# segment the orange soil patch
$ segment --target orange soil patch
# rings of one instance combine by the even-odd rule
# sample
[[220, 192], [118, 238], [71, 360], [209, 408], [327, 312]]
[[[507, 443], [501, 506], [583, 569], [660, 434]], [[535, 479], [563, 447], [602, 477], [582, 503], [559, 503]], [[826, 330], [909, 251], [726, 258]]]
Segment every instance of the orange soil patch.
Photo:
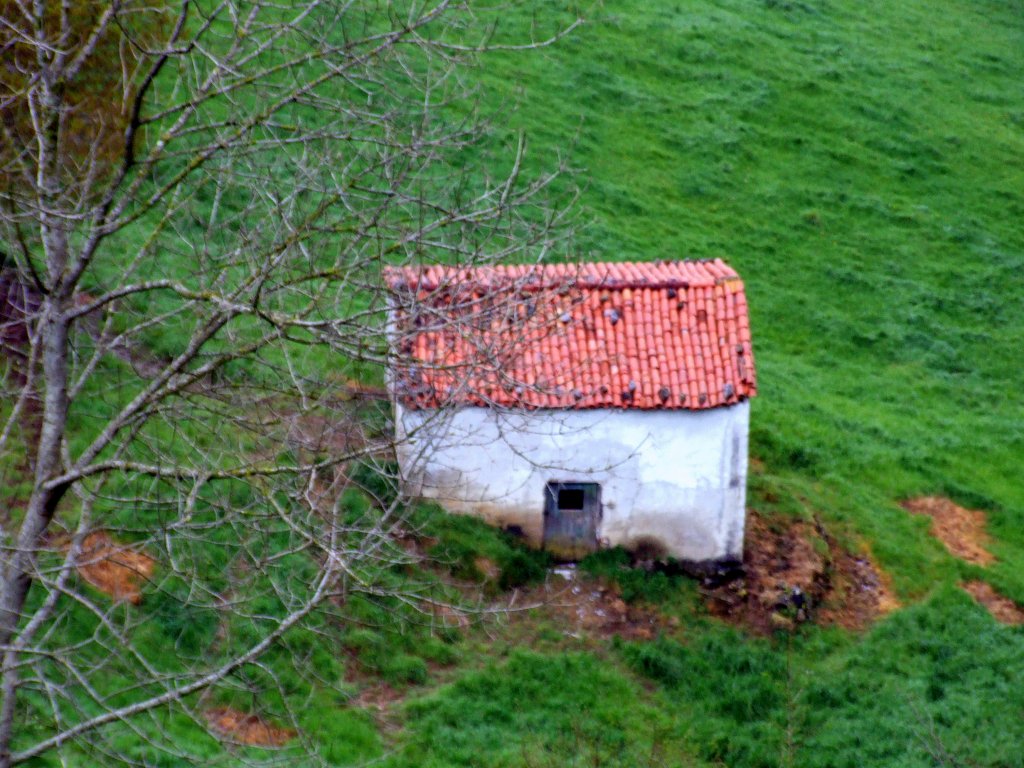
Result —
[[744, 564], [741, 577], [722, 584], [706, 586], [703, 593], [712, 614], [759, 634], [766, 634], [779, 629], [791, 630], [801, 623], [812, 620], [856, 630], [868, 626], [876, 617], [899, 607], [886, 578], [868, 556], [857, 556], [841, 548], [819, 523], [814, 525], [800, 521], [770, 525], [751, 510], [748, 515]]
[[294, 730], [271, 725], [258, 715], [245, 713], [229, 707], [206, 710], [204, 714], [211, 729], [222, 736], [239, 743], [253, 746], [270, 747], [281, 747], [297, 735]]
[[943, 497], [928, 496], [905, 500], [900, 505], [909, 512], [928, 516], [932, 519], [931, 530], [933, 535], [943, 543], [951, 554], [968, 562], [982, 566], [986, 566], [995, 562], [995, 558], [988, 550], [989, 538], [985, 528], [986, 524], [985, 514], [980, 511], [966, 509]]
[[152, 576], [155, 566], [155, 561], [144, 553], [130, 549], [128, 545], [118, 544], [105, 532], [100, 531], [86, 535], [77, 566], [78, 572], [85, 581], [112, 597], [116, 601], [126, 600], [134, 604], [141, 603], [141, 587]]
[[959, 585], [980, 604], [987, 608], [996, 620], [1002, 623], [1015, 626], [1024, 624], [1024, 608], [1008, 598], [1000, 594], [988, 583], [980, 581], [969, 581]]

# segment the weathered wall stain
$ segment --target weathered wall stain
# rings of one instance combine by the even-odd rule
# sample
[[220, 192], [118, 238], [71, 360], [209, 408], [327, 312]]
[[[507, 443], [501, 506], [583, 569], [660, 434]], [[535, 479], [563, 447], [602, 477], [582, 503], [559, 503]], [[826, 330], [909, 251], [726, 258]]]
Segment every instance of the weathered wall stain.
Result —
[[604, 504], [598, 534], [603, 545], [657, 544], [674, 557], [693, 562], [737, 560], [742, 556], [749, 413], [749, 401], [732, 406], [696, 412], [620, 410], [542, 410], [527, 412], [466, 406], [443, 416], [436, 411], [397, 409], [398, 432], [402, 442], [398, 455], [407, 489], [413, 494], [436, 500], [451, 512], [475, 515], [501, 528], [517, 527], [532, 545], [543, 544], [545, 485], [550, 482], [599, 482]]

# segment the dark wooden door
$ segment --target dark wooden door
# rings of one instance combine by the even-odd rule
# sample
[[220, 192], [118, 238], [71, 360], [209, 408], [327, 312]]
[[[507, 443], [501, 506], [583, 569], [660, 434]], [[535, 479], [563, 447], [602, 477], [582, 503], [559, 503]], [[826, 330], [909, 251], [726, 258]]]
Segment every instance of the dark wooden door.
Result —
[[598, 543], [597, 533], [601, 515], [600, 485], [593, 483], [563, 482], [551, 482], [546, 485], [544, 520], [544, 548], [563, 560], [577, 560], [597, 549]]

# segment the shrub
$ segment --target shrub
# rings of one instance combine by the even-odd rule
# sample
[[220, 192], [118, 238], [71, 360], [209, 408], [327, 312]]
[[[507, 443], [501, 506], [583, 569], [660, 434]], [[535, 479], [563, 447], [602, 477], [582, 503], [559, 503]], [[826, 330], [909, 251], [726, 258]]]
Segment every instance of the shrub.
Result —
[[411, 684], [418, 685], [426, 683], [430, 679], [426, 663], [422, 658], [406, 654], [399, 654], [386, 661], [381, 670], [382, 676], [389, 682], [396, 684]]

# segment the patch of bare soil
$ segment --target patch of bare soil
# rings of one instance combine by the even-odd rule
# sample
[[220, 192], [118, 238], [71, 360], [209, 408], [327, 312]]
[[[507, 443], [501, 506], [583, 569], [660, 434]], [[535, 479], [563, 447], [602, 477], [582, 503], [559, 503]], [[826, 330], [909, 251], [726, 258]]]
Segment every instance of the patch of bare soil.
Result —
[[968, 581], [959, 585], [980, 604], [987, 608], [995, 619], [1004, 624], [1015, 626], [1024, 624], [1024, 608], [1008, 598], [1000, 594], [988, 583], [980, 581]]
[[392, 687], [387, 682], [379, 682], [370, 684], [366, 684], [354, 698], [349, 701], [350, 705], [362, 709], [372, 717], [380, 733], [386, 736], [393, 736], [401, 730], [402, 725], [400, 715], [397, 707], [405, 698], [407, 694]]
[[579, 637], [590, 635], [605, 637], [617, 636], [625, 639], [645, 640], [654, 638], [661, 628], [678, 626], [678, 621], [671, 618], [667, 619], [651, 608], [627, 604], [615, 588], [599, 581], [581, 577], [571, 565], [556, 568], [545, 584], [515, 592], [515, 605], [536, 605], [538, 610], [546, 611], [557, 619], [568, 635]]
[[860, 630], [866, 628], [879, 616], [888, 614], [902, 606], [893, 592], [888, 575], [866, 555], [855, 555], [838, 547], [833, 543], [830, 549], [833, 559], [830, 581], [830, 592], [825, 597], [824, 603], [815, 614], [815, 620], [823, 624], [840, 626], [849, 630]]
[[386, 683], [365, 687], [352, 701], [353, 705], [366, 709], [372, 710], [378, 713], [385, 713], [394, 703], [403, 699], [404, 694], [396, 690]]
[[763, 635], [776, 630], [789, 630], [806, 621], [838, 625], [850, 629], [864, 629], [878, 616], [899, 607], [886, 578], [867, 556], [855, 555], [843, 549], [818, 523], [774, 521], [771, 525], [752, 511], [748, 515], [744, 564], [738, 576], [724, 583], [707, 583], [702, 591], [712, 614]]
[[369, 713], [373, 718], [379, 730], [385, 734], [396, 734], [401, 728], [401, 723], [395, 707], [404, 700], [406, 694], [393, 688], [387, 683], [378, 683], [364, 687], [350, 703]]
[[[378, 672], [363, 666], [355, 653], [349, 650], [350, 657], [345, 666], [345, 681], [358, 688], [358, 692], [349, 701], [349, 705], [363, 710], [372, 717], [379, 731], [385, 735], [392, 735], [401, 730], [401, 718], [397, 708], [409, 694], [409, 690], [394, 687], [387, 682], [381, 680]], [[431, 674], [443, 679], [443, 669], [440, 665], [428, 664]], [[469, 625], [465, 615], [461, 617]]]
[[485, 557], [480, 557], [474, 558], [474, 566], [481, 575], [485, 581], [492, 583], [497, 583], [501, 575], [501, 570], [497, 563]]
[[126, 600], [134, 604], [141, 603], [141, 587], [152, 576], [156, 562], [145, 553], [132, 549], [128, 545], [116, 543], [105, 531], [90, 533], [85, 539], [77, 568], [83, 579], [117, 601]]
[[931, 518], [931, 533], [943, 543], [951, 554], [968, 562], [982, 566], [986, 566], [995, 562], [995, 557], [988, 551], [989, 537], [986, 531], [986, 517], [982, 511], [966, 509], [943, 497], [927, 496], [905, 500], [900, 504], [904, 509], [914, 514], [926, 515]]
[[207, 710], [204, 714], [211, 729], [223, 737], [241, 744], [264, 747], [281, 747], [296, 736], [295, 730], [272, 725], [258, 715], [239, 711], [230, 707], [224, 707]]
[[342, 455], [360, 450], [366, 445], [367, 441], [362, 424], [349, 413], [337, 411], [283, 413], [280, 417], [287, 427], [286, 440], [290, 447], [316, 454]]

